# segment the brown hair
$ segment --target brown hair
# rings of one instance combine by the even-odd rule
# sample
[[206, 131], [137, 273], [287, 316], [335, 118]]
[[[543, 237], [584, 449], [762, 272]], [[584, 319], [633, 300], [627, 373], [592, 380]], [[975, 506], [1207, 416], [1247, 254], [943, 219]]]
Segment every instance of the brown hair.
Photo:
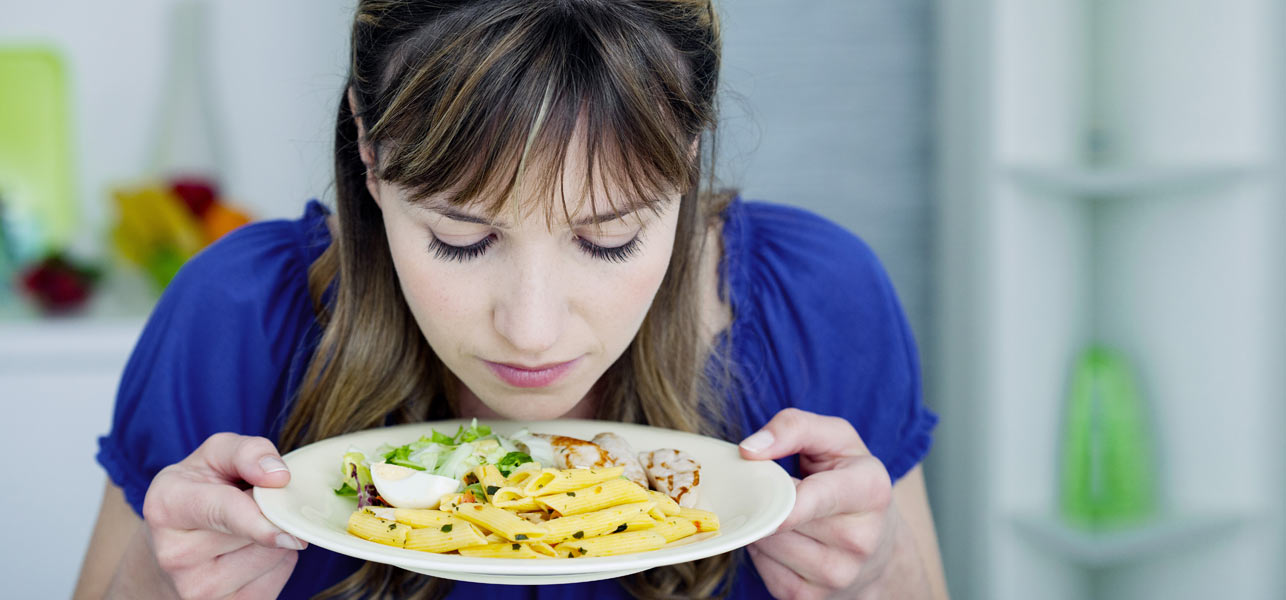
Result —
[[[730, 438], [736, 434], [725, 415], [727, 362], [702, 334], [700, 276], [708, 232], [731, 195], [716, 191], [713, 178], [715, 107], [720, 58], [719, 21], [710, 0], [360, 0], [353, 25], [350, 73], [337, 116], [335, 155], [338, 229], [332, 244], [311, 267], [308, 280], [323, 333], [279, 442], [283, 451], [335, 435], [390, 424], [451, 417], [459, 383], [433, 353], [410, 314], [396, 278], [379, 209], [365, 188], [366, 168], [359, 154], [357, 118], [367, 127], [366, 140], [377, 150], [375, 176], [411, 190], [412, 200], [443, 193], [451, 204], [480, 203], [495, 214], [509, 201], [533, 156], [550, 168], [533, 173], [552, 216], [556, 190], [564, 213], [568, 210], [561, 179], [573, 132], [583, 132], [587, 188], [593, 193], [597, 176], [605, 176], [635, 202], [674, 190], [681, 192], [677, 231], [670, 265], [646, 318], [628, 348], [596, 384], [598, 419], [645, 424]], [[729, 554], [649, 571], [621, 580], [636, 597], [706, 597], [729, 588], [737, 560]], [[323, 597], [433, 598], [445, 595], [449, 582], [369, 562], [351, 576], [323, 593]], [[691, 143], [699, 140], [701, 152], [690, 154]], [[618, 210], [610, 191], [607, 205]]]

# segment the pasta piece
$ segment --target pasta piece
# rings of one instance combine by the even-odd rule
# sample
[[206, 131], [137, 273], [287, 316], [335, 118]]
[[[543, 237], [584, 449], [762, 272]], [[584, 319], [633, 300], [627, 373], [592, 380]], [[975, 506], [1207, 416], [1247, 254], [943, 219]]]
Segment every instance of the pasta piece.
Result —
[[625, 529], [621, 531], [634, 531], [654, 528], [660, 522], [647, 513], [643, 513], [632, 517], [628, 519], [624, 522]]
[[403, 547], [408, 533], [412, 530], [409, 526], [379, 518], [369, 511], [363, 510], [357, 510], [350, 515], [347, 525], [347, 532], [370, 541], [396, 547]]
[[484, 489], [493, 488], [500, 488], [506, 485], [505, 479], [496, 466], [487, 464], [476, 466], [472, 472]]
[[552, 519], [544, 524], [549, 534], [541, 540], [553, 544], [572, 539], [580, 539], [610, 534], [633, 517], [645, 515], [651, 505], [650, 501], [616, 506], [595, 512]]
[[699, 531], [693, 521], [684, 518], [680, 516], [673, 516], [668, 518], [663, 522], [654, 527], [651, 531], [663, 535], [668, 543], [693, 535]]
[[544, 526], [535, 524], [523, 519], [508, 511], [491, 505], [474, 503], [461, 505], [453, 508], [453, 514], [479, 526], [488, 531], [496, 533], [511, 541], [535, 540], [544, 537], [548, 532]]
[[596, 511], [613, 506], [630, 503], [647, 502], [650, 498], [645, 490], [633, 482], [623, 479], [613, 479], [595, 486], [567, 492], [538, 497], [538, 501], [560, 516], [568, 516]]
[[502, 487], [492, 496], [492, 504], [500, 508], [516, 511], [526, 512], [537, 510], [541, 508], [536, 499], [525, 494], [520, 488], [514, 487]]
[[440, 553], [453, 551], [465, 547], [482, 545], [487, 542], [480, 531], [473, 525], [467, 521], [452, 518], [451, 521], [435, 528], [425, 528], [413, 529], [406, 535], [405, 548], [412, 550]]
[[509, 477], [506, 479], [505, 486], [521, 488], [530, 477], [536, 475], [542, 470], [539, 464], [535, 462], [528, 462], [520, 465], [510, 473]]
[[367, 509], [380, 518], [405, 524], [413, 528], [439, 527], [451, 521], [451, 515], [447, 512], [430, 509], [410, 509], [383, 507], [368, 507]]
[[678, 517], [691, 521], [697, 527], [697, 531], [702, 532], [719, 530], [719, 521], [717, 516], [712, 512], [703, 510], [688, 508], [682, 508]]
[[656, 508], [666, 516], [674, 516], [679, 514], [680, 510], [679, 504], [669, 496], [661, 492], [650, 490], [648, 492], [651, 499], [656, 502]]
[[623, 470], [622, 466], [609, 468], [583, 468], [559, 470], [553, 469], [544, 469], [538, 474], [529, 479], [523, 489], [523, 493], [529, 496], [543, 496], [577, 490], [603, 482], [621, 477]]
[[580, 540], [574, 540], [561, 543], [555, 547], [559, 556], [573, 558], [606, 556], [649, 551], [662, 547], [666, 542], [665, 537], [651, 531], [642, 531], [638, 532], [627, 532]]
[[529, 543], [503, 542], [462, 548], [458, 549], [459, 555], [473, 557], [523, 559], [546, 559], [557, 555], [549, 545], [537, 542]]

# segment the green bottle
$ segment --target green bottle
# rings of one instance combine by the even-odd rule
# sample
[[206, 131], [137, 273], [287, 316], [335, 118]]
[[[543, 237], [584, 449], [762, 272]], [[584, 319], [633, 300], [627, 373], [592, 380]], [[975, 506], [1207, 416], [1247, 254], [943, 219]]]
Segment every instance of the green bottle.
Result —
[[1147, 414], [1126, 359], [1119, 353], [1100, 346], [1093, 346], [1084, 351], [1077, 361], [1068, 400], [1062, 459], [1061, 506], [1063, 516], [1072, 523], [1087, 528], [1111, 528], [1136, 524], [1154, 515], [1156, 508], [1156, 482], [1152, 443]]

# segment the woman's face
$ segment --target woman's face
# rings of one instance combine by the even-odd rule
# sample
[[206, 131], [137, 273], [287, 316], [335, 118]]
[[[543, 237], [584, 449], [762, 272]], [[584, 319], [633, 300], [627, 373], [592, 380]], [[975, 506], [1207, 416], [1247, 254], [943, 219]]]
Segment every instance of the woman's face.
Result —
[[[491, 219], [475, 206], [449, 207], [436, 196], [412, 204], [403, 188], [374, 179], [367, 183], [381, 208], [390, 249], [403, 294], [423, 334], [435, 353], [483, 404], [503, 418], [525, 420], [555, 419], [571, 411], [626, 348], [640, 327], [665, 274], [671, 256], [677, 223], [679, 196], [676, 192], [658, 206], [658, 215], [646, 208], [619, 217], [608, 207], [601, 182], [596, 205], [591, 207], [588, 190], [576, 187], [584, 180], [583, 162], [570, 153], [564, 171], [570, 223], [559, 207], [547, 221], [544, 201], [522, 185], [516, 197], [520, 215], [507, 208]], [[624, 195], [614, 194], [618, 207]]]

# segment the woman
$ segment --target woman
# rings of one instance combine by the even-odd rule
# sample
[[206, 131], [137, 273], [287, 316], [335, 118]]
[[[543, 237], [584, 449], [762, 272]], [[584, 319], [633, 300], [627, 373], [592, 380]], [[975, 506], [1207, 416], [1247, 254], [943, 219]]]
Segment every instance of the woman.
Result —
[[[707, 0], [366, 0], [359, 2], [352, 32], [351, 70], [337, 119], [335, 215], [313, 202], [301, 219], [248, 226], [195, 258], [166, 290], [125, 371], [111, 434], [102, 438], [99, 458], [111, 477], [78, 589], [78, 596], [162, 597], [527, 597], [851, 597], [944, 598], [945, 590], [919, 462], [927, 450], [936, 418], [921, 405], [914, 344], [886, 276], [868, 249], [852, 235], [804, 211], [739, 201], [700, 185], [702, 165], [713, 165], [712, 138], [720, 47], [716, 14]], [[747, 460], [781, 459], [799, 477], [796, 508], [778, 531], [746, 551], [650, 571], [616, 581], [525, 589], [446, 582], [312, 548], [272, 526], [244, 491], [250, 485], [283, 486], [291, 477], [277, 454], [326, 437], [372, 427], [453, 416], [515, 419], [588, 418], [643, 423], [737, 439]]]

